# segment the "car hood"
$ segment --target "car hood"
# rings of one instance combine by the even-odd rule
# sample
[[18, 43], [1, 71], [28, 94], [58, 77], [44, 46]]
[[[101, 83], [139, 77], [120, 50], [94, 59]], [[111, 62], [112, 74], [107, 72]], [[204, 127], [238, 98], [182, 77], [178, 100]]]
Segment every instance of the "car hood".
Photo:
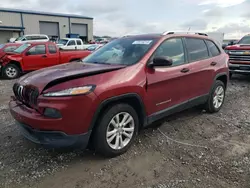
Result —
[[40, 92], [62, 82], [82, 77], [94, 75], [112, 71], [120, 69], [125, 67], [125, 65], [116, 65], [94, 64], [89, 64], [81, 62], [72, 62], [74, 63], [69, 63], [55, 66], [43, 69], [29, 73], [20, 78], [18, 82], [22, 85], [30, 85], [34, 86], [38, 88]]
[[228, 50], [250, 50], [250, 44], [235, 44], [237, 45], [228, 46], [224, 49]]

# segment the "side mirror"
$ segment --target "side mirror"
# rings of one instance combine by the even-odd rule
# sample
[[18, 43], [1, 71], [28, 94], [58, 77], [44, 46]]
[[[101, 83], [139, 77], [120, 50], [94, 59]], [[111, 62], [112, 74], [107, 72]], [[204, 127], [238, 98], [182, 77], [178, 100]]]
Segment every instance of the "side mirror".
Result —
[[173, 64], [173, 60], [168, 58], [168, 57], [163, 56], [161, 57], [155, 57], [152, 62], [149, 63], [149, 67], [162, 66], [162, 67], [165, 66], [171, 66]]
[[27, 56], [31, 55], [31, 52], [27, 51], [26, 53], [26, 57]]

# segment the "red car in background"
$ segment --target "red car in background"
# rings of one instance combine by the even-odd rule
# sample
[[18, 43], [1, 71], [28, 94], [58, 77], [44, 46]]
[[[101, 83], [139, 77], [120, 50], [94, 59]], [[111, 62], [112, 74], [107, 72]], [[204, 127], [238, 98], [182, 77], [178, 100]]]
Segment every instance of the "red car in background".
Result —
[[13, 43], [7, 43], [5, 44], [0, 44], [0, 58], [4, 56], [6, 53], [11, 52], [12, 52], [17, 48], [23, 44]]
[[0, 60], [0, 69], [2, 74], [5, 78], [12, 79], [19, 77], [21, 73], [28, 72], [48, 67], [52, 66], [66, 63], [74, 61], [78, 61], [87, 56], [92, 52], [85, 50], [66, 50], [60, 51], [56, 44], [52, 42], [32, 42], [30, 43], [26, 43], [22, 45], [16, 49], [12, 52], [5, 54]]

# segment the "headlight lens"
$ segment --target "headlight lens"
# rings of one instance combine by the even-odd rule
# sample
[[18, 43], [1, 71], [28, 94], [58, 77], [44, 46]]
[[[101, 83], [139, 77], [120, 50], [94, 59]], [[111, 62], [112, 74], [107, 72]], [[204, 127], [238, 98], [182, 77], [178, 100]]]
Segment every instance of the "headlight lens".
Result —
[[91, 92], [95, 89], [95, 86], [94, 85], [91, 85], [87, 86], [79, 87], [71, 88], [64, 90], [53, 92], [46, 93], [42, 96], [49, 97], [54, 97], [69, 96], [73, 96], [78, 95], [87, 94]]

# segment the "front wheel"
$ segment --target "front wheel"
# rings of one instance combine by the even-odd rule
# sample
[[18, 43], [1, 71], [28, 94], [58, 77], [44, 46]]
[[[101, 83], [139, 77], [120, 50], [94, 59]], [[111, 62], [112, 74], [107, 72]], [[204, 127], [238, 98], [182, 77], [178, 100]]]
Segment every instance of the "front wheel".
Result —
[[99, 153], [107, 157], [114, 157], [122, 154], [126, 152], [129, 148], [133, 142], [138, 133], [139, 121], [138, 116], [136, 112], [130, 105], [124, 104], [117, 104], [106, 110], [102, 115], [103, 115], [99, 122], [100, 122], [94, 134], [94, 141], [93, 139], [95, 150]]
[[209, 98], [206, 104], [206, 111], [210, 113], [214, 113], [219, 111], [221, 109], [224, 102], [225, 96], [225, 85], [222, 81], [218, 80], [217, 79], [213, 86], [209, 96]]
[[10, 64], [6, 65], [3, 69], [3, 76], [8, 79], [15, 79], [19, 77], [21, 72], [19, 68], [19, 67], [14, 64]]

